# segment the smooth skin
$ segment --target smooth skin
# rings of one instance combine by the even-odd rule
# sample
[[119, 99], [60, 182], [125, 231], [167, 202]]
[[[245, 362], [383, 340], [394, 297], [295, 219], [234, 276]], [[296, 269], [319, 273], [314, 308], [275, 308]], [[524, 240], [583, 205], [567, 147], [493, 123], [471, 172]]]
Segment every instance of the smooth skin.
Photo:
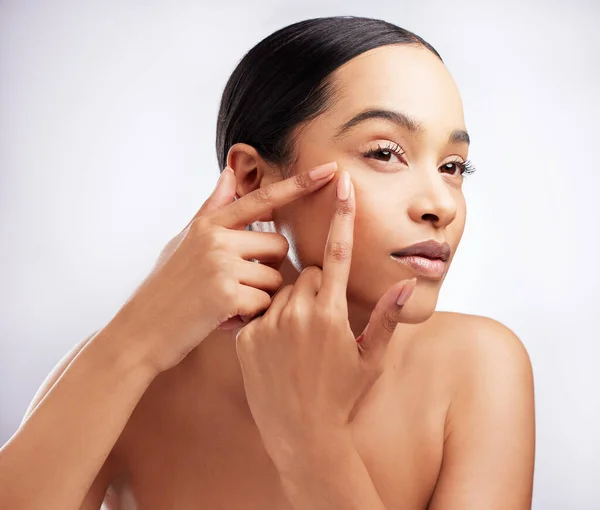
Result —
[[[272, 209], [319, 189], [334, 177], [335, 163], [317, 167], [317, 180], [308, 171], [270, 185], [266, 201], [265, 189], [258, 190], [233, 203], [235, 188], [227, 185], [228, 179], [233, 179], [231, 170], [225, 171], [215, 190], [188, 224], [163, 249], [153, 270], [109, 323], [74, 349], [52, 373], [32, 403], [20, 428], [0, 451], [0, 503], [8, 508], [49, 508], [63, 509], [78, 508], [97, 474], [102, 478], [108, 469], [107, 458], [140, 398], [159, 374], [175, 366], [212, 331], [240, 314], [252, 316], [266, 309], [271, 303], [270, 291], [274, 293], [281, 285], [282, 277], [276, 269], [245, 260], [251, 258], [264, 258], [280, 265], [288, 249], [286, 239], [276, 234], [237, 230], [269, 213]], [[92, 508], [100, 506], [101, 495], [94, 486], [89, 497]]]
[[[248, 144], [232, 145], [219, 189], [209, 198], [213, 214], [220, 217], [237, 204], [248, 204], [248, 214], [233, 214], [238, 221], [217, 226], [202, 220], [170, 243], [154, 271], [107, 326], [73, 350], [41, 389], [20, 429], [0, 453], [0, 500], [9, 508], [98, 509], [104, 499], [106, 509], [225, 508], [229, 509], [352, 508], [353, 502], [362, 508], [455, 510], [531, 508], [535, 429], [532, 367], [522, 343], [508, 327], [486, 317], [434, 311], [442, 281], [417, 277], [416, 286], [401, 310], [391, 315], [385, 296], [416, 276], [389, 256], [409, 244], [429, 239], [450, 243], [453, 259], [464, 229], [466, 210], [459, 164], [467, 159], [468, 145], [463, 141], [448, 142], [448, 134], [465, 126], [459, 93], [445, 66], [428, 51], [415, 46], [389, 45], [362, 54], [335, 71], [336, 104], [296, 132], [297, 160], [287, 181]], [[343, 216], [334, 213], [340, 206], [335, 190], [345, 170], [353, 183], [351, 250], [327, 249], [329, 236]], [[374, 107], [405, 112], [423, 125], [418, 133], [384, 119], [370, 119], [336, 137], [337, 128], [361, 110]], [[321, 164], [336, 161], [337, 173], [315, 190], [304, 189], [294, 198], [272, 190]], [[346, 284], [346, 315], [341, 287], [327, 300], [329, 313], [318, 296], [328, 267], [349, 272], [327, 281]], [[365, 351], [379, 344], [374, 371], [358, 369], [349, 353]], [[358, 345], [346, 342], [360, 337], [373, 315], [393, 330], [390, 338], [368, 331]], [[270, 241], [269, 256], [239, 247], [262, 246]], [[242, 232], [244, 222], [252, 223], [263, 232]], [[345, 262], [327, 263], [332, 250]], [[397, 143], [403, 153], [380, 150]], [[245, 327], [238, 316], [255, 317]], [[318, 382], [318, 398], [307, 398]], [[273, 279], [253, 270], [279, 273]], [[232, 302], [239, 294], [249, 301]]]
[[356, 339], [349, 322], [346, 292], [351, 263], [355, 209], [355, 198], [348, 172], [344, 171], [337, 182], [337, 199], [324, 254], [323, 269], [313, 266], [303, 269], [295, 283], [284, 287], [278, 292], [266, 313], [243, 328], [237, 336], [237, 350], [243, 375], [248, 404], [266, 450], [279, 472], [286, 496], [295, 509], [386, 509], [353, 443], [351, 422], [357, 407], [383, 372], [387, 349], [404, 305], [415, 289], [416, 278], [393, 285], [378, 302], [364, 331]]

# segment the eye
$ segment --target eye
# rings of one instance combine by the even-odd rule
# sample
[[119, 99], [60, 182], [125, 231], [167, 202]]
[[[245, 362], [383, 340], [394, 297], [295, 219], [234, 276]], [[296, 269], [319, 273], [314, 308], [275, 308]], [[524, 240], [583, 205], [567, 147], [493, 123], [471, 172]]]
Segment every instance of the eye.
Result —
[[375, 159], [379, 161], [386, 162], [390, 162], [390, 158], [395, 157], [400, 159], [405, 152], [402, 149], [398, 144], [389, 141], [385, 148], [378, 144], [379, 147], [371, 149], [363, 154], [363, 156]]
[[457, 175], [456, 171], [457, 167], [461, 175], [466, 176], [466, 175], [473, 174], [476, 170], [471, 161], [468, 158], [465, 162], [457, 161], [452, 161], [444, 164], [440, 168], [444, 170], [449, 170], [452, 175]]
[[[396, 157], [399, 161], [397, 162], [406, 163], [401, 159], [405, 152], [399, 145], [393, 142], [389, 142], [383, 147], [378, 144], [378, 147], [369, 150], [363, 154], [363, 156], [385, 162], [390, 162], [391, 158]], [[443, 171], [448, 171], [452, 175], [466, 176], [474, 173], [476, 169], [470, 160], [466, 159], [464, 162], [460, 161], [453, 161], [446, 163], [440, 167]]]

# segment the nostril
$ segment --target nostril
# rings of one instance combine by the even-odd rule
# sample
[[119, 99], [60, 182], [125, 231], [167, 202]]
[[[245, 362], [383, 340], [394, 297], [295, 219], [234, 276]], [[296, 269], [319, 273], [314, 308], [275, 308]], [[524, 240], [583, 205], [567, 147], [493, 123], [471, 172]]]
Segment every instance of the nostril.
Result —
[[425, 220], [434, 222], [438, 222], [439, 220], [439, 219], [435, 214], [427, 213], [421, 216]]

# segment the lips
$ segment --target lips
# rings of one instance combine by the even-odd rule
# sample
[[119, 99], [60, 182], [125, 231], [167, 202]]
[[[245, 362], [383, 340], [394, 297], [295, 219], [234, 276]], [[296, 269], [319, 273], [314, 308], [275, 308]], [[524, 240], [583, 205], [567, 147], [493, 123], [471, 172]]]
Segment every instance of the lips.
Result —
[[446, 262], [450, 257], [451, 253], [451, 249], [448, 243], [439, 243], [432, 240], [417, 243], [402, 249], [396, 252], [392, 253], [393, 256], [398, 258], [403, 257], [414, 256], [421, 257], [433, 260], [438, 259]]
[[395, 260], [419, 275], [435, 279], [441, 279], [445, 274], [447, 263], [451, 254], [451, 249], [448, 243], [439, 243], [432, 240], [414, 244], [391, 254], [391, 257]]

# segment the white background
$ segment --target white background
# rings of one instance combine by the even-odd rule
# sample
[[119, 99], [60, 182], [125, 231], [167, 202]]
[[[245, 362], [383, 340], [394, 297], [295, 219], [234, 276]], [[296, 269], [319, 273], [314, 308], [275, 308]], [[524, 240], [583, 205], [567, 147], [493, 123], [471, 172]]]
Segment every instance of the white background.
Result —
[[521, 337], [531, 356], [536, 380], [537, 452], [534, 497], [535, 510], [600, 510], [600, 375], [599, 278], [600, 228], [598, 220], [600, 177], [599, 129], [600, 105], [600, 2], [577, 2], [345, 1], [259, 2], [125, 1], [119, 2], [13, 1], [0, 2], [0, 445], [10, 438], [37, 387], [67, 349], [108, 321], [151, 268], [162, 246], [186, 224], [214, 186], [218, 174], [214, 145], [217, 108], [225, 82], [242, 55], [264, 37], [286, 24], [312, 17], [349, 14], [383, 18], [422, 36], [439, 51], [462, 92], [467, 126], [473, 139], [470, 157], [478, 170], [464, 185], [468, 206], [466, 231], [439, 300], [439, 309], [486, 315], [505, 323]]

